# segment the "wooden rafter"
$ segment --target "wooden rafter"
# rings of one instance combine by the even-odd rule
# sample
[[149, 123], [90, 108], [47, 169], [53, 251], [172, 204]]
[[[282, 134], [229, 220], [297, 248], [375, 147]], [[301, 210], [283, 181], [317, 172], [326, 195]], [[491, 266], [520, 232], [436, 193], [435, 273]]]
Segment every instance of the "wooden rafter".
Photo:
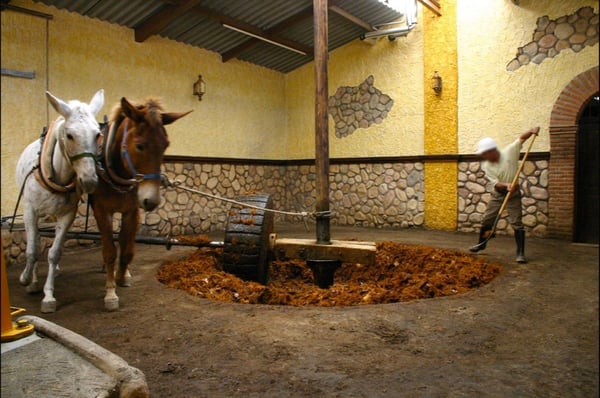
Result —
[[294, 49], [308, 54], [313, 51], [313, 47], [291, 40], [287, 39], [277, 35], [270, 34], [263, 30], [238, 19], [230, 17], [203, 6], [196, 6], [192, 11], [196, 13], [220, 22], [250, 33], [257, 36], [263, 37], [271, 41], [279, 43]]
[[185, 14], [201, 2], [199, 0], [183, 0], [177, 3], [168, 3], [158, 12], [145, 21], [139, 26], [135, 28], [135, 40], [138, 42], [143, 42], [151, 36], [159, 33], [166, 28], [169, 24]]
[[373, 26], [367, 22], [359, 18], [352, 14], [337, 6], [333, 6], [329, 5], [329, 10], [344, 18], [368, 31], [373, 31], [375, 30]]
[[[304, 9], [270, 28], [265, 30], [265, 33], [275, 36], [283, 31], [304, 21], [312, 17], [313, 15], [313, 7], [311, 6]], [[340, 0], [329, 0], [328, 5], [329, 10], [345, 18], [369, 31], [373, 31], [374, 30], [373, 26], [359, 18], [337, 6]], [[248, 40], [229, 50], [221, 54], [223, 62], [226, 62], [234, 58], [242, 52], [254, 47], [262, 41], [254, 38]]]
[[423, 5], [432, 11], [437, 15], [440, 16], [442, 15], [439, 1], [435, 0], [419, 0]]
[[[313, 47], [279, 36], [281, 32], [308, 19], [313, 16], [313, 7], [310, 6], [269, 28], [264, 30], [206, 7], [200, 6], [201, 0], [164, 0], [165, 6], [145, 21], [135, 29], [135, 40], [141, 43], [151, 36], [159, 33], [174, 21], [190, 11], [250, 33], [309, 54], [313, 52]], [[328, 6], [329, 10], [359, 26], [368, 31], [376, 30], [372, 25], [341, 8], [337, 6], [340, 0], [328, 0]], [[254, 38], [250, 38], [237, 46], [221, 54], [223, 62], [233, 59], [242, 52], [260, 44], [261, 40]], [[422, 0], [426, 1], [437, 2], [434, 0]]]

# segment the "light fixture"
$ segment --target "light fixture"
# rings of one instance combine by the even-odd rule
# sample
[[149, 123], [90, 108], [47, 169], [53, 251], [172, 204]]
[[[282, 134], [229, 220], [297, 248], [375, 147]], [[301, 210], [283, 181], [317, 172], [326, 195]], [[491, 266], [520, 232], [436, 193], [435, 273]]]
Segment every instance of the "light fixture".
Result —
[[198, 75], [198, 79], [193, 85], [193, 95], [194, 95], [198, 96], [198, 100], [201, 101], [203, 96], [205, 92], [206, 86], [204, 80], [202, 79], [202, 75]]
[[433, 80], [432, 87], [436, 94], [436, 95], [440, 95], [440, 94], [442, 90], [442, 78], [438, 73], [438, 71], [435, 71], [433, 76], [432, 79]]
[[297, 49], [278, 42], [250, 32], [244, 30], [224, 23], [223, 22], [222, 26], [229, 29], [246, 35], [263, 41], [291, 51], [295, 52], [304, 56], [308, 55], [307, 53]]

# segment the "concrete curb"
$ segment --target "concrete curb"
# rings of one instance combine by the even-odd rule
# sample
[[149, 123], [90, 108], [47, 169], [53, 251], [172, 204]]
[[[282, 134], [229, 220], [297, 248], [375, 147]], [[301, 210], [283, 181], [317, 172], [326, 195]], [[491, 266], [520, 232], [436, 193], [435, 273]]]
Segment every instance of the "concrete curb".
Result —
[[125, 360], [82, 336], [78, 334], [46, 320], [35, 316], [24, 316], [19, 319], [25, 319], [35, 326], [36, 330], [70, 349], [87, 360], [95, 366], [117, 380], [118, 382], [117, 388], [120, 398], [149, 398], [149, 391], [145, 376], [139, 369], [129, 366]]

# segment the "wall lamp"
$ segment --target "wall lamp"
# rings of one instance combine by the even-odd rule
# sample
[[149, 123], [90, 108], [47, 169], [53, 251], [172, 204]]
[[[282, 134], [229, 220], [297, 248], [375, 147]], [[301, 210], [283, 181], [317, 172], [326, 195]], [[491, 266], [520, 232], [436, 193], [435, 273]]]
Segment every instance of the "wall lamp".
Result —
[[442, 78], [438, 73], [438, 71], [435, 71], [433, 76], [432, 78], [433, 82], [432, 83], [432, 87], [436, 94], [436, 95], [440, 95], [440, 94], [442, 91]]
[[198, 75], [198, 79], [193, 85], [193, 95], [197, 96], [199, 101], [201, 101], [204, 94], [205, 94], [206, 90], [206, 85], [203, 79], [202, 80], [202, 75]]

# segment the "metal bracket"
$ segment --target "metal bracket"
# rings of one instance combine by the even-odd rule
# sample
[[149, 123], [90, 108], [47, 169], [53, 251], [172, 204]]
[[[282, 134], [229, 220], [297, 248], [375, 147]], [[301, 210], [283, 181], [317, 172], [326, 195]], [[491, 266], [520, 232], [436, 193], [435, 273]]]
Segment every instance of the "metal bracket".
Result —
[[1, 68], [1, 75], [4, 76], [8, 76], [27, 79], [35, 79], [35, 71], [21, 71], [10, 69], [5, 68]]

